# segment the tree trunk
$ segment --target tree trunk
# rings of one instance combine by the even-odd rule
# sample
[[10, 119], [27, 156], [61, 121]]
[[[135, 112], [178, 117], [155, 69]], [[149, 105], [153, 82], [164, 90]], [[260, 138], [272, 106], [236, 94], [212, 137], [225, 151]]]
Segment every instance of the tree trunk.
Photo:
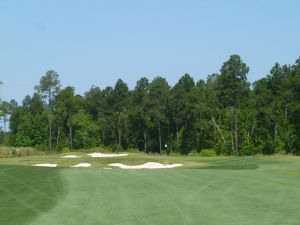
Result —
[[274, 130], [274, 142], [273, 140], [274, 147], [274, 149], [275, 147], [274, 152], [277, 146], [277, 131], [278, 125], [275, 121]]
[[105, 140], [106, 142], [105, 137], [105, 132], [103, 128], [102, 133], [102, 142], [105, 146], [106, 143]]
[[176, 140], [178, 143], [179, 139], [179, 133], [178, 122], [179, 114], [178, 116], [178, 112], [177, 110], [176, 117], [177, 115], [176, 122]]
[[49, 151], [52, 151], [52, 112], [50, 108], [49, 111]]
[[284, 115], [286, 116], [284, 116], [285, 122], [287, 125], [288, 111], [288, 104], [285, 104], [285, 111]]
[[60, 135], [60, 130], [61, 130], [59, 125], [57, 132], [56, 145], [60, 144], [59, 143]]
[[177, 143], [179, 140], [179, 136], [178, 125], [176, 121], [176, 139]]
[[6, 114], [5, 111], [3, 115], [4, 127], [4, 132], [6, 135], [6, 125], [7, 117], [6, 119]]
[[234, 137], [235, 151], [237, 155], [239, 153], [238, 138], [238, 127], [237, 114], [237, 110], [236, 105], [235, 103], [234, 112]]
[[120, 111], [118, 114], [118, 136], [119, 150], [122, 150], [122, 145], [121, 140], [122, 142], [121, 134], [122, 136], [121, 129], [121, 124]]
[[70, 145], [70, 149], [73, 149], [73, 138], [72, 123], [72, 114], [70, 110], [69, 111], [69, 124], [70, 122], [69, 127], [69, 135]]
[[73, 137], [72, 139], [73, 134], [72, 129], [72, 125], [70, 125], [69, 128], [69, 135], [70, 145], [70, 149], [73, 149]]
[[147, 122], [145, 112], [143, 112], [143, 124], [144, 128], [143, 132], [144, 140], [144, 152], [147, 152]]
[[157, 121], [158, 123], [158, 127], [159, 141], [159, 147], [160, 155], [162, 155], [162, 145], [161, 130], [161, 126], [159, 118]]
[[6, 122], [8, 121], [6, 112], [5, 111], [3, 116], [4, 124], [4, 143], [7, 144], [7, 137], [8, 139], [7, 131], [7, 127]]
[[51, 102], [52, 98], [51, 91], [49, 88], [48, 93], [48, 103], [49, 119], [49, 150], [51, 153], [52, 149], [52, 100]]
[[[214, 116], [212, 116], [211, 119], [215, 126], [214, 125], [215, 128], [213, 129], [217, 129], [221, 136], [224, 143], [224, 148], [226, 151], [226, 140], [221, 130], [215, 120]], [[223, 152], [220, 153], [223, 154]]]
[[231, 120], [231, 137], [232, 149], [232, 153], [235, 154], [235, 150], [234, 137], [234, 115]]
[[144, 152], [147, 152], [147, 132], [145, 128], [144, 133]]
[[[216, 136], [217, 130], [217, 128], [214, 124], [213, 128], [214, 140], [214, 144], [216, 144], [217, 140]], [[213, 117], [212, 116], [212, 118], [213, 118]], [[222, 138], [223, 138], [223, 137], [222, 136]], [[224, 147], [225, 147], [225, 146], [224, 145]]]

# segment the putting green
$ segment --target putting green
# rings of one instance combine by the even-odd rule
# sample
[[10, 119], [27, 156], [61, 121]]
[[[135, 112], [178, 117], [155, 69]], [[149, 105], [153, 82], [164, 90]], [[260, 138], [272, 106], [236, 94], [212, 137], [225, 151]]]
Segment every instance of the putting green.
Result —
[[123, 170], [119, 169], [107, 170], [95, 168], [85, 169], [57, 168], [39, 168], [4, 166], [0, 167], [0, 187], [1, 193], [0, 207], [1, 213], [0, 224], [62, 225], [69, 224], [79, 225], [114, 224], [199, 224], [238, 225], [299, 224], [300, 218], [300, 161], [297, 157], [290, 160], [267, 157], [247, 157], [243, 158], [225, 158], [203, 159], [210, 165], [203, 169], [137, 170]]

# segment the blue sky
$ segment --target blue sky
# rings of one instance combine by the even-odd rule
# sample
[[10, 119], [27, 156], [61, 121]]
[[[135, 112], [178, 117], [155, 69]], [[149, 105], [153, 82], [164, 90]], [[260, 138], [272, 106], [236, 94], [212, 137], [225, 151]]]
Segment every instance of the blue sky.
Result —
[[94, 84], [103, 88], [108, 85], [113, 86], [118, 78], [122, 78], [132, 88], [140, 77], [145, 76], [151, 79], [159, 75], [166, 77], [172, 86], [185, 73], [192, 75], [196, 80], [205, 79], [208, 74], [219, 72], [221, 65], [232, 54], [239, 54], [250, 67], [249, 80], [253, 81], [267, 74], [275, 62], [283, 64], [292, 64], [300, 55], [300, 31], [299, 27], [300, 17], [300, 0], [264, 1], [254, 0], [250, 1], [234, 0], [171, 0], [129, 0], [123, 1], [109, 0], [105, 1], [87, 0], [0, 0], [0, 78], [4, 83], [0, 89], [0, 98], [7, 100], [14, 98], [20, 102], [26, 94], [32, 94], [42, 75], [49, 69], [53, 69], [58, 72], [63, 86], [71, 85], [76, 87], [77, 93], [82, 94]]

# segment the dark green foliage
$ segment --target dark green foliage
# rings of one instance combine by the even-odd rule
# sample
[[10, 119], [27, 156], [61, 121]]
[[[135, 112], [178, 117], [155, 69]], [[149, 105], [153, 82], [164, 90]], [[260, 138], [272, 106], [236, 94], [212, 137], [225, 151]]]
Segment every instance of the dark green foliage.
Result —
[[242, 60], [239, 55], [232, 55], [228, 61], [224, 63], [221, 69], [221, 73], [217, 80], [217, 94], [219, 102], [221, 107], [228, 108], [231, 110], [232, 114], [231, 126], [232, 138], [233, 153], [239, 154], [239, 148], [240, 144], [238, 139], [239, 135], [238, 132], [238, 109], [242, 101], [245, 100], [250, 89], [249, 88], [250, 85], [247, 81], [247, 73], [249, 72], [249, 68]]
[[35, 88], [36, 90], [42, 97], [47, 103], [48, 112], [48, 116], [49, 128], [48, 127], [49, 133], [49, 138], [48, 143], [49, 147], [49, 151], [52, 151], [52, 123], [53, 121], [52, 114], [55, 97], [58, 93], [60, 89], [61, 85], [60, 86], [59, 75], [53, 70], [48, 70], [45, 75], [41, 77], [39, 84]]
[[97, 126], [92, 120], [91, 116], [85, 113], [84, 111], [80, 110], [74, 117], [72, 123], [74, 127], [74, 148], [86, 148], [95, 147], [99, 145], [99, 132]]
[[59, 148], [68, 146], [70, 148], [68, 149], [73, 149], [73, 118], [83, 106], [83, 102], [84, 102], [83, 98], [79, 95], [75, 96], [75, 92], [73, 87], [66, 87], [66, 88], [60, 91], [56, 98], [55, 110], [54, 111], [56, 121], [55, 126], [56, 124], [57, 135], [56, 140], [56, 144], [60, 146], [61, 147]]
[[[172, 88], [164, 77], [157, 77], [151, 81], [144, 77], [137, 81], [135, 88], [130, 90], [125, 82], [119, 79], [113, 87], [107, 87], [103, 89], [94, 86], [82, 96], [76, 95], [74, 87], [67, 87], [61, 90], [57, 72], [49, 71], [43, 76], [37, 89], [38, 93], [25, 97], [22, 106], [18, 106], [14, 100], [10, 102], [1, 102], [1, 114], [2, 118], [11, 114], [9, 133], [2, 130], [0, 141], [15, 146], [30, 146], [45, 149], [48, 144], [53, 144], [57, 150], [68, 149], [90, 148], [98, 146], [108, 146], [114, 150], [125, 150], [133, 147], [141, 151], [162, 153], [178, 152], [184, 154], [203, 152], [203, 149], [212, 149], [219, 155], [244, 155], [286, 153], [300, 154], [300, 57], [293, 66], [276, 64], [272, 67], [268, 75], [254, 82], [252, 86], [247, 81], [247, 75], [249, 68], [238, 55], [232, 55], [222, 66], [219, 74], [208, 75], [207, 80], [196, 81], [188, 74], [184, 74]], [[50, 140], [46, 139], [51, 131]]]
[[118, 137], [118, 147], [119, 150], [122, 150], [124, 145], [126, 144], [124, 139], [124, 135], [123, 135], [125, 131], [124, 127], [124, 123], [126, 116], [126, 111], [128, 104], [129, 90], [127, 84], [126, 84], [120, 79], [119, 79], [116, 84], [113, 91], [111, 101], [110, 103], [113, 110], [112, 116], [114, 121], [116, 125], [116, 129], [115, 132]]
[[47, 134], [48, 136], [47, 125], [48, 121], [47, 116], [47, 112], [45, 109], [40, 95], [35, 93], [32, 98], [29, 96], [26, 97], [23, 102], [23, 106], [20, 106], [14, 109], [11, 115], [10, 122], [10, 136], [9, 141], [12, 146], [27, 146], [38, 147], [43, 144], [47, 142]]
[[152, 151], [159, 150], [159, 153], [162, 154], [165, 143], [167, 143], [168, 121], [169, 123], [167, 113], [169, 101], [169, 90], [170, 88], [165, 78], [160, 77], [156, 77], [152, 82], [150, 85], [149, 93], [150, 103], [149, 107], [150, 107], [151, 120], [152, 126], [151, 124], [152, 132], [153, 136], [151, 137], [157, 138], [158, 144], [155, 148], [156, 149], [151, 149]]

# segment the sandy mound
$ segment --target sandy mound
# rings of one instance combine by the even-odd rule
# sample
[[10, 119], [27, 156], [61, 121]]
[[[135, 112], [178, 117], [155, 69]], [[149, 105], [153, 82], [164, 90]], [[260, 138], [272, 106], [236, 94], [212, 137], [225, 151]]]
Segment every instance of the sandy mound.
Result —
[[81, 167], [84, 168], [89, 167], [92, 165], [89, 163], [82, 163], [78, 164], [74, 166], [71, 167], [75, 168]]
[[126, 156], [129, 154], [112, 154], [96, 153], [92, 153], [90, 154], [86, 154], [92, 157], [99, 158], [103, 158], [118, 157]]
[[60, 158], [80, 158], [82, 156], [70, 155], [65, 155]]
[[173, 168], [182, 166], [182, 164], [164, 164], [153, 162], [147, 162], [147, 163], [140, 165], [124, 165], [126, 164], [117, 163], [109, 164], [109, 166], [118, 167], [124, 169], [160, 169]]
[[32, 166], [43, 167], [57, 167], [57, 164], [51, 164], [47, 163], [49, 164], [36, 164]]

